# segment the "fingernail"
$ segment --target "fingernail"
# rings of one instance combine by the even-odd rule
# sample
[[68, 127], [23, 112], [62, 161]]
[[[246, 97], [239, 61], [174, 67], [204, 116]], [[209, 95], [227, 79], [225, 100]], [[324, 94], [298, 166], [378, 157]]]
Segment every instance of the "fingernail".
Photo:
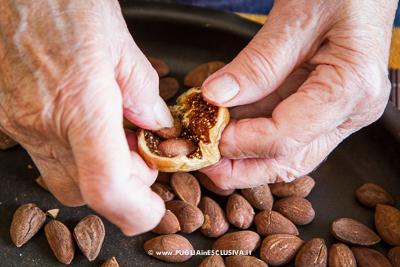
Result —
[[205, 97], [215, 102], [220, 103], [224, 103], [234, 98], [238, 94], [240, 89], [238, 83], [234, 77], [228, 73], [227, 73], [215, 78], [206, 84], [203, 89], [203, 93]]
[[154, 111], [157, 123], [159, 124], [160, 128], [172, 127], [173, 125], [173, 119], [169, 109], [164, 101], [160, 98], [159, 98], [154, 107]]

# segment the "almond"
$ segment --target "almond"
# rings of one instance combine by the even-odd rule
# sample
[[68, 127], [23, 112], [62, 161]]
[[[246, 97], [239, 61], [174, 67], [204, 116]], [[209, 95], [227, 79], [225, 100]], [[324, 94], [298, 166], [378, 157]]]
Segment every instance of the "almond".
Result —
[[235, 190], [233, 189], [222, 189], [217, 186], [208, 176], [198, 171], [196, 173], [195, 171], [195, 176], [201, 185], [205, 188], [211, 192], [221, 196], [228, 196], [232, 194]]
[[320, 238], [315, 238], [308, 241], [301, 247], [296, 256], [295, 261], [295, 267], [327, 267], [327, 261], [328, 253], [326, 245], [324, 240]]
[[170, 173], [163, 172], [159, 172], [157, 178], [156, 177], [156, 182], [160, 183], [164, 185], [169, 185], [171, 176], [173, 175]]
[[198, 267], [225, 267], [224, 261], [222, 257], [219, 255], [211, 255], [213, 256], [209, 256], [205, 258], [204, 258]]
[[204, 81], [212, 74], [224, 66], [225, 66], [225, 63], [220, 61], [210, 61], [212, 62], [205, 63], [198, 66], [189, 72], [184, 78], [184, 84], [189, 87], [201, 87]]
[[182, 262], [186, 261], [190, 259], [192, 255], [191, 251], [193, 250], [193, 247], [189, 241], [184, 237], [180, 235], [174, 234], [170, 234], [166, 235], [162, 235], [149, 240], [144, 243], [144, 248], [147, 254], [161, 260], [169, 262]]
[[228, 233], [217, 239], [212, 246], [212, 250], [238, 250], [249, 251], [251, 252], [258, 248], [260, 243], [260, 239], [259, 235], [255, 232], [247, 230], [242, 230], [244, 231], [240, 231]]
[[102, 246], [104, 240], [105, 234], [105, 230], [104, 225], [102, 221], [99, 216], [93, 215], [89, 215], [84, 218], [75, 226], [74, 231], [74, 236], [78, 246], [86, 257], [87, 257], [89, 261], [93, 261], [98, 255]]
[[394, 247], [388, 251], [388, 257], [393, 266], [394, 267], [400, 267], [400, 246], [396, 247]]
[[266, 236], [274, 234], [282, 234], [299, 235], [299, 232], [296, 226], [288, 219], [276, 211], [271, 211], [265, 210], [258, 213], [255, 217], [255, 224], [257, 228], [257, 232], [261, 235], [265, 235]]
[[384, 189], [380, 186], [376, 184], [372, 183], [367, 183], [359, 187], [356, 191], [356, 196], [359, 202], [365, 206], [367, 207], [374, 208], [377, 204], [381, 204], [394, 205], [395, 201], [393, 197]]
[[102, 267], [119, 267], [119, 265], [115, 257], [114, 256], [110, 258], [105, 261], [101, 266]]
[[192, 175], [190, 173], [178, 172], [179, 173], [174, 173], [171, 178], [170, 183], [173, 189], [176, 194], [180, 199], [189, 203], [196, 206], [199, 204], [201, 197], [201, 191], [200, 186], [196, 178]]
[[206, 236], [211, 237], [218, 237], [226, 233], [229, 229], [229, 225], [224, 213], [221, 207], [215, 201], [208, 197], [203, 197], [199, 205], [200, 210], [203, 212], [204, 218], [204, 222], [201, 228], [201, 232]]
[[342, 243], [336, 243], [331, 246], [329, 252], [329, 267], [357, 267], [356, 261], [354, 256], [352, 252], [349, 247]]
[[357, 265], [357, 266], [362, 267], [392, 267], [391, 263], [389, 261], [384, 255], [377, 251], [373, 249], [361, 247], [354, 247], [351, 249], [356, 259]]
[[379, 234], [385, 242], [391, 245], [396, 246], [400, 246], [400, 210], [396, 208], [391, 206], [378, 204], [376, 207], [375, 216], [375, 225], [377, 230]]
[[173, 198], [174, 200], [175, 195], [169, 190], [167, 186], [161, 183], [157, 182], [155, 182], [152, 186], [151, 184], [151, 189], [163, 199], [165, 203], [166, 202], [171, 201]]
[[180, 231], [180, 226], [179, 222], [177, 218], [170, 210], [166, 210], [166, 211], [163, 217], [158, 225], [152, 230], [154, 233], [161, 234], [172, 234], [177, 232]]
[[165, 78], [161, 78], [159, 82], [159, 93], [162, 99], [166, 101], [170, 99], [175, 96], [179, 89], [179, 83], [176, 78], [170, 77], [163, 77]]
[[283, 198], [275, 202], [273, 209], [283, 215], [297, 225], [302, 225], [309, 224], [313, 220], [315, 216], [315, 212], [311, 203], [307, 199], [299, 197], [286, 197], [288, 198]]
[[190, 203], [179, 200], [173, 200], [166, 203], [166, 208], [172, 211], [178, 219], [182, 233], [191, 233], [193, 232], [202, 226], [204, 221], [204, 217], [202, 211], [198, 208]]
[[152, 66], [156, 71], [159, 76], [159, 77], [163, 77], [168, 75], [170, 71], [170, 67], [166, 64], [166, 62], [158, 58], [154, 57], [148, 57], [148, 59]]
[[290, 262], [296, 255], [296, 254], [302, 245], [305, 242], [298, 237], [293, 235], [283, 234], [275, 234], [266, 237], [263, 241], [261, 246], [260, 253], [260, 258], [268, 264], [274, 266], [278, 266], [286, 264]]
[[29, 241], [40, 229], [43, 225], [46, 219], [45, 213], [33, 203], [29, 203], [21, 206], [14, 213], [10, 229], [10, 235], [13, 242], [17, 247], [20, 247]]
[[229, 222], [238, 228], [242, 229], [246, 229], [250, 227], [253, 221], [254, 217], [254, 212], [253, 208], [247, 200], [242, 196], [238, 194], [232, 194], [228, 199], [226, 210], [227, 217]]
[[268, 265], [263, 261], [253, 256], [229, 256], [225, 259], [226, 267], [268, 267]]
[[315, 182], [313, 178], [309, 176], [305, 176], [298, 178], [292, 182], [288, 183], [280, 182], [281, 183], [270, 184], [270, 189], [273, 195], [277, 196], [278, 197], [289, 197], [293, 196], [302, 197], [304, 198], [308, 196], [311, 191], [314, 187], [315, 186]]
[[158, 148], [158, 149], [163, 156], [168, 157], [174, 157], [184, 155], [188, 155], [193, 152], [195, 151], [196, 147], [193, 142], [183, 138], [174, 138], [172, 139], [168, 139], [159, 143]]
[[51, 220], [50, 222], [46, 224], [45, 229], [45, 234], [49, 244], [54, 254], [58, 260], [62, 263], [66, 264], [70, 264], [74, 257], [75, 249], [73, 240], [72, 235], [68, 228], [64, 224], [59, 221], [55, 220]]
[[349, 244], [367, 246], [371, 246], [380, 242], [381, 240], [379, 236], [372, 230], [365, 225], [353, 219], [347, 218], [341, 218], [336, 220], [332, 223], [331, 230], [332, 234], [339, 240]]
[[181, 133], [182, 129], [182, 124], [180, 119], [178, 118], [174, 118], [173, 125], [173, 127], [167, 128], [163, 128], [154, 132], [161, 137], [166, 139], [175, 138], [179, 137]]
[[241, 190], [241, 192], [244, 196], [254, 208], [261, 210], [271, 210], [273, 205], [273, 197], [269, 188], [268, 184], [264, 185], [263, 185], [252, 188], [244, 189]]

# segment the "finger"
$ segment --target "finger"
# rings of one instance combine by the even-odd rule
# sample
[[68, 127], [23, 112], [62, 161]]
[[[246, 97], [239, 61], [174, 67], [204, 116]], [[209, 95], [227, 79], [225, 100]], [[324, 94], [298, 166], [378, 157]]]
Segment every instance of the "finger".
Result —
[[338, 144], [355, 130], [347, 130], [337, 129], [331, 133], [320, 137], [294, 154], [278, 160], [272, 159], [253, 159], [231, 160], [225, 158], [217, 164], [201, 170], [210, 177], [216, 185], [224, 189], [245, 188], [249, 188], [268, 183], [273, 183], [282, 181], [289, 182], [296, 178], [307, 174], [314, 170], [330, 153]]
[[307, 19], [299, 21], [299, 18], [304, 17], [304, 11], [297, 8], [291, 8], [292, 3], [277, 1], [274, 6], [270, 14], [266, 23], [253, 39], [239, 54], [233, 61], [209, 77], [205, 82], [202, 89], [204, 97], [212, 103], [228, 107], [252, 103], [261, 99], [275, 90], [286, 78], [290, 73], [306, 59], [312, 55], [320, 43], [325, 27], [316, 27], [316, 25], [327, 25], [329, 18], [316, 9], [310, 8]]
[[96, 102], [92, 103], [91, 109], [73, 122], [69, 131], [69, 138], [79, 174], [80, 189], [83, 197], [90, 207], [97, 211], [119, 227], [127, 235], [135, 235], [150, 230], [157, 225], [164, 213], [164, 203], [143, 181], [143, 177], [151, 173], [140, 157], [132, 157], [125, 136], [121, 121], [122, 115], [122, 101], [118, 86], [113, 80], [105, 74], [105, 80], [93, 79], [93, 83], [98, 82], [102, 84], [103, 90], [94, 90], [100, 86], [89, 87], [88, 91], [96, 96]]
[[32, 154], [32, 159], [39, 170], [41, 175], [43, 178], [48, 189], [55, 197], [59, 201], [64, 205], [72, 207], [83, 206], [85, 202], [82, 197], [78, 186], [74, 180], [58, 160], [53, 158], [40, 156], [38, 155]]
[[230, 110], [231, 117], [238, 119], [248, 118], [265, 117], [270, 117], [272, 114], [272, 112], [278, 104], [296, 91], [302, 85], [309, 75], [312, 70], [313, 70], [313, 66], [307, 64], [303, 64], [303, 65], [292, 72], [279, 88], [261, 100], [254, 103], [235, 107]]
[[173, 126], [173, 120], [169, 110], [165, 102], [159, 95], [159, 78], [156, 72], [147, 59], [136, 45], [130, 36], [125, 44], [121, 55], [121, 59], [116, 70], [117, 76], [117, 81], [122, 91], [123, 97], [124, 114], [126, 118], [140, 127], [153, 130]]
[[233, 121], [225, 130], [221, 139], [220, 148], [223, 155], [229, 158], [279, 158], [289, 154], [312, 142], [317, 137], [328, 133], [347, 120], [362, 96], [356, 93], [357, 86], [352, 83], [352, 79], [345, 70], [337, 66], [321, 65], [316, 68], [299, 90], [280, 103], [274, 110], [271, 118], [261, 118]]

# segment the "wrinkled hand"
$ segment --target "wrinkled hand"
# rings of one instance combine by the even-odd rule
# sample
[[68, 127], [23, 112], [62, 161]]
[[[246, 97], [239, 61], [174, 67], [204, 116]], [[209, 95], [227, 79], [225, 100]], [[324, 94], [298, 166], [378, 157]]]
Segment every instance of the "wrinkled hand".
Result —
[[123, 114], [140, 127], [155, 129], [172, 126], [172, 119], [167, 107], [158, 94], [158, 76], [134, 42], [125, 24], [117, 1], [101, 0], [62, 0], [34, 1], [14, 0], [0, 6], [0, 60], [0, 128], [20, 143], [27, 150], [38, 167], [50, 191], [65, 205], [76, 206], [87, 204], [117, 225], [128, 235], [136, 234], [152, 229], [164, 214], [164, 203], [149, 187], [156, 177], [156, 171], [149, 169], [136, 152], [129, 149], [135, 147], [135, 136], [128, 136], [129, 146], [122, 125]]
[[354, 1], [340, 0], [316, 1], [300, 0], [298, 1], [276, 1], [266, 23], [246, 48], [228, 65], [211, 76], [203, 85], [203, 94], [211, 103], [233, 108], [231, 114], [238, 120], [233, 120], [223, 134], [220, 146], [224, 159], [217, 164], [204, 170], [216, 184], [222, 188], [242, 188], [280, 181], [290, 181], [315, 169], [341, 141], [354, 132], [378, 119], [384, 111], [389, 95], [389, 84], [387, 76], [388, 55], [390, 45], [392, 25], [397, 4], [395, 0], [375, 1], [358, 0]]

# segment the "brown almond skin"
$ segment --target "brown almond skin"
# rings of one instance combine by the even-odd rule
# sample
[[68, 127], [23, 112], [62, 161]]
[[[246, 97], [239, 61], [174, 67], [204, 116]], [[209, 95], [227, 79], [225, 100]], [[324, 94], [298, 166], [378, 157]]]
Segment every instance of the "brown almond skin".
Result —
[[391, 206], [378, 204], [375, 211], [375, 224], [377, 231], [384, 241], [389, 244], [393, 246], [400, 246], [400, 210], [396, 208]]
[[388, 254], [388, 258], [394, 267], [400, 267], [400, 246], [396, 246], [398, 247], [393, 247], [393, 248], [389, 250]]
[[158, 148], [162, 155], [166, 156], [167, 157], [172, 157], [184, 155], [187, 155], [195, 151], [196, 147], [192, 142], [186, 139], [180, 138], [175, 138], [171, 139], [168, 139], [159, 143]]
[[274, 234], [282, 234], [299, 235], [299, 232], [295, 224], [285, 217], [276, 211], [271, 211], [265, 210], [258, 213], [255, 217], [255, 223], [257, 231], [260, 235], [266, 236]]
[[229, 228], [229, 224], [225, 216], [224, 212], [217, 202], [212, 199], [208, 197], [203, 197], [199, 205], [200, 210], [203, 212], [204, 218], [204, 222], [201, 227], [201, 231], [203, 235], [210, 237], [218, 237], [226, 233]]
[[190, 203], [179, 200], [173, 200], [166, 203], [166, 208], [170, 210], [174, 213], [178, 220], [180, 225], [181, 231], [184, 233], [191, 233], [198, 229], [202, 226], [204, 221], [204, 217], [202, 211], [198, 208]]
[[249, 202], [254, 208], [261, 210], [271, 210], [273, 205], [273, 197], [269, 188], [268, 184], [264, 185], [263, 185], [255, 187], [254, 188], [242, 189], [241, 192], [243, 195]]
[[15, 146], [19, 144], [10, 137], [4, 133], [0, 131], [0, 150], [6, 150]]
[[375, 208], [377, 204], [395, 205], [395, 201], [393, 197], [384, 189], [380, 186], [376, 184], [372, 183], [365, 183], [356, 190], [356, 197], [360, 203], [367, 207], [371, 208]]
[[76, 242], [84, 255], [88, 258], [89, 261], [92, 261], [97, 258], [103, 243], [105, 235], [105, 230], [104, 225], [102, 221], [99, 216], [93, 215], [89, 215], [84, 218], [75, 226], [74, 231], [74, 235]]
[[10, 233], [11, 239], [16, 246], [20, 247], [29, 241], [40, 229], [43, 225], [46, 219], [45, 213], [33, 203], [29, 203], [21, 206], [16, 210], [13, 216], [10, 229]]
[[173, 214], [170, 210], [166, 210], [166, 211], [159, 224], [152, 230], [154, 233], [161, 234], [172, 234], [176, 233], [181, 230], [180, 229], [180, 225], [178, 220], [174, 213]]
[[157, 135], [161, 137], [166, 139], [175, 138], [179, 137], [181, 133], [182, 129], [182, 124], [179, 118], [174, 118], [173, 126], [169, 128], [163, 128], [154, 132]]
[[[174, 253], [177, 251], [188, 251], [193, 250], [193, 247], [189, 241], [184, 237], [180, 235], [174, 234], [169, 234], [167, 235], [163, 235], [155, 237], [149, 240], [144, 243], [144, 249], [148, 255], [167, 262], [183, 262], [189, 260], [192, 256], [189, 252], [186, 256], [183, 252], [182, 255]], [[172, 252], [172, 255], [157, 255], [156, 251], [168, 251]]]
[[159, 77], [163, 77], [169, 74], [170, 70], [170, 68], [166, 63], [166, 62], [158, 58], [154, 57], [148, 57], [148, 59], [151, 64], [156, 71], [159, 76]]
[[158, 182], [155, 182], [152, 186], [151, 184], [151, 189], [156, 193], [166, 202], [173, 200], [175, 196], [174, 193], [171, 192], [166, 185], [163, 184]]
[[233, 189], [222, 189], [215, 185], [213, 181], [205, 174], [201, 173], [202, 172], [197, 171], [194, 175], [202, 186], [211, 192], [221, 196], [228, 196], [232, 194], [235, 190]]
[[58, 260], [62, 263], [66, 264], [70, 264], [74, 257], [75, 250], [73, 238], [71, 233], [67, 227], [64, 224], [57, 220], [52, 220], [46, 224], [45, 228], [45, 234], [49, 244], [54, 254]]
[[174, 97], [178, 91], [179, 89], [179, 83], [176, 78], [170, 77], [163, 77], [165, 78], [161, 78], [159, 82], [159, 93], [161, 97], [162, 98], [166, 101]]
[[268, 264], [272, 266], [280, 266], [289, 263], [296, 255], [301, 246], [303, 245], [304, 241], [298, 237], [293, 235], [283, 234], [275, 234], [266, 237], [263, 241], [261, 246], [260, 253], [260, 258]]
[[171, 186], [176, 194], [180, 199], [189, 203], [196, 206], [199, 204], [201, 197], [201, 189], [199, 184], [196, 178], [192, 174], [184, 172], [177, 172], [172, 175], [170, 182]]
[[356, 259], [357, 265], [359, 267], [393, 267], [387, 258], [382, 254], [376, 250], [368, 248], [362, 247], [354, 247], [351, 249]]
[[297, 225], [305, 225], [311, 223], [315, 216], [315, 212], [311, 203], [307, 199], [299, 197], [286, 197], [288, 198], [283, 198], [275, 202], [273, 209], [283, 215]]
[[320, 238], [315, 238], [308, 241], [301, 247], [296, 256], [295, 261], [295, 267], [327, 267], [328, 251], [324, 240]]
[[253, 256], [227, 256], [225, 260], [225, 266], [228, 267], [268, 267], [268, 265], [263, 261]]
[[372, 230], [365, 225], [353, 219], [347, 218], [341, 218], [334, 220], [331, 226], [331, 233], [339, 240], [348, 244], [366, 246], [371, 246], [380, 242], [381, 240], [379, 236]]
[[260, 236], [256, 232], [247, 230], [242, 230], [244, 231], [240, 231], [228, 233], [219, 238], [213, 243], [212, 248], [214, 250], [234, 250], [253, 251], [259, 247], [260, 241]]
[[328, 264], [329, 262], [329, 267], [357, 267], [356, 261], [354, 256], [353, 253], [348, 246], [342, 243], [336, 243], [331, 246], [329, 250], [329, 257]]
[[119, 265], [115, 257], [114, 256], [110, 258], [105, 261], [101, 266], [102, 267], [119, 267]]
[[198, 267], [225, 267], [224, 261], [222, 257], [219, 255], [210, 255], [212, 256], [205, 257], [202, 261]]
[[232, 194], [228, 199], [226, 207], [226, 212], [228, 221], [235, 226], [240, 229], [246, 229], [250, 227], [253, 221], [254, 217], [254, 209], [246, 199], [242, 196], [238, 194]]
[[159, 172], [157, 178], [156, 177], [156, 182], [160, 183], [164, 185], [169, 185], [170, 179], [172, 175], [171, 173], [161, 172]]
[[281, 183], [270, 184], [270, 189], [272, 194], [276, 196], [281, 198], [295, 196], [304, 198], [308, 196], [311, 191], [314, 187], [315, 186], [315, 182], [313, 178], [309, 176], [305, 176], [298, 178], [292, 182], [288, 183], [280, 182]]
[[198, 66], [192, 70], [185, 76], [184, 80], [184, 84], [189, 87], [201, 87], [204, 81], [212, 74], [224, 66], [225, 66], [225, 63], [220, 61], [210, 61], [212, 62], [205, 63]]

